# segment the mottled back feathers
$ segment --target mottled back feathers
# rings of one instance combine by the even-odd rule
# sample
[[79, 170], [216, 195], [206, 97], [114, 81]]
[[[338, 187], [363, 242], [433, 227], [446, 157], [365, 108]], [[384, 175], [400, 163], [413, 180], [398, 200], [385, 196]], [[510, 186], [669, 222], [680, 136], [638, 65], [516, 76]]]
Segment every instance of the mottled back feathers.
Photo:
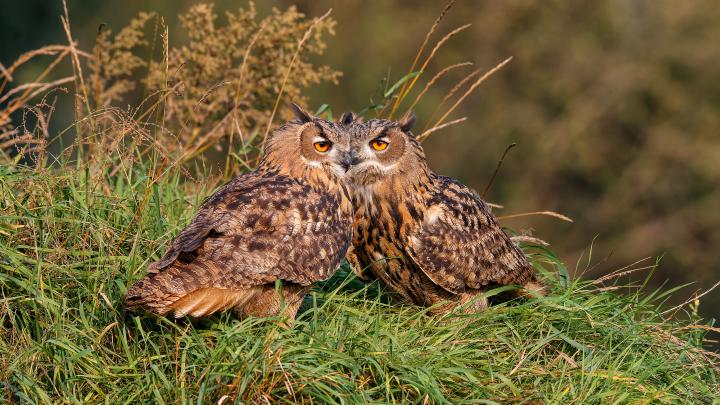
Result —
[[479, 289], [489, 285], [524, 284], [534, 277], [534, 271], [520, 250], [502, 230], [488, 207], [475, 192], [455, 180], [442, 176], [435, 176], [433, 180], [435, 186], [433, 195], [426, 202], [426, 215], [423, 221], [419, 222], [407, 238], [407, 252], [422, 271], [436, 283], [452, 293], [461, 293], [468, 289]]
[[229, 290], [245, 289], [282, 280], [304, 286], [328, 278], [340, 264], [348, 247], [351, 233], [350, 218], [341, 216], [339, 198], [309, 185], [302, 181], [273, 173], [254, 172], [238, 177], [223, 187], [204, 203], [193, 220], [173, 241], [162, 258], [149, 266], [150, 276], [136, 284], [129, 292], [127, 300], [130, 306], [152, 304], [148, 301], [161, 297], [166, 301], [176, 300], [188, 294], [206, 288]]

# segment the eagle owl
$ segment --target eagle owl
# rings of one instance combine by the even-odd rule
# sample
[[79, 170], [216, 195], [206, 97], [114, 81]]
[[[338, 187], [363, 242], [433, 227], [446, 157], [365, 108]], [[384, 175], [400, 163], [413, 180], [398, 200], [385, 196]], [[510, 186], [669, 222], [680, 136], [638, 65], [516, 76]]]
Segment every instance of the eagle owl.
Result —
[[[312, 116], [294, 104], [296, 119], [281, 126], [270, 135], [265, 144], [265, 154], [257, 170], [234, 178], [205, 201], [190, 224], [175, 237], [161, 259], [148, 267], [149, 274], [131, 287], [126, 296], [127, 307], [131, 310], [143, 309], [162, 315], [200, 317], [231, 308], [239, 317], [277, 315], [284, 307], [283, 314], [293, 319], [310, 285], [331, 276], [345, 256], [351, 242], [353, 213], [349, 192], [342, 179], [351, 163], [348, 137], [341, 131], [342, 124], [325, 121]], [[281, 289], [276, 288], [276, 280], [282, 280]]]
[[522, 252], [502, 230], [487, 204], [472, 190], [456, 180], [436, 174], [429, 169], [423, 150], [410, 131], [415, 118], [411, 115], [398, 122], [376, 119], [367, 121], [355, 120], [346, 128], [351, 140], [353, 165], [347, 173], [355, 211], [353, 247], [347, 257], [361, 279], [378, 278], [405, 299], [419, 305], [429, 306], [444, 302], [436, 307], [437, 312], [445, 312], [459, 305], [468, 305], [467, 310], [476, 311], [486, 308], [487, 300], [479, 293], [493, 286], [516, 284], [524, 287], [522, 291], [543, 292], [533, 269]]

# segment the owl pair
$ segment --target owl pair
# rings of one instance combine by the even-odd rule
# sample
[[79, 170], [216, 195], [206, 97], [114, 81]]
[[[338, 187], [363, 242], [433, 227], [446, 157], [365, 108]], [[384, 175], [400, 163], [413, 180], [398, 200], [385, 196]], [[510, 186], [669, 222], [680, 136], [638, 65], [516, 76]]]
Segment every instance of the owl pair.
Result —
[[487, 304], [482, 292], [492, 286], [518, 284], [526, 290], [542, 290], [534, 271], [519, 248], [503, 232], [487, 206], [474, 191], [454, 180], [434, 173], [428, 168], [423, 150], [410, 131], [415, 117], [410, 116], [398, 122], [376, 119], [365, 121], [347, 113], [337, 123], [319, 119], [293, 104], [296, 119], [279, 127], [267, 138], [264, 157], [256, 171], [236, 177], [205, 201], [190, 224], [176, 236], [162, 258], [148, 267], [148, 275], [130, 287], [125, 300], [129, 310], [142, 308], [161, 315], [200, 317], [231, 308], [239, 317], [283, 315], [293, 319], [311, 284], [329, 278], [346, 257], [362, 280], [378, 279], [408, 301], [442, 312], [460, 305], [469, 310], [482, 310]]

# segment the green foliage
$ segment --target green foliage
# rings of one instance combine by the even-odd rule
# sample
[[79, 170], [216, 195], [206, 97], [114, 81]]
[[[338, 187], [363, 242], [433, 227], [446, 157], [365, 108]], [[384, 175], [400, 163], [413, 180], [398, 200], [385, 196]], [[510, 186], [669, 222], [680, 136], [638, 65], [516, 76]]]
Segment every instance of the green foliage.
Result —
[[[228, 396], [225, 401], [334, 402], [362, 403], [369, 402], [463, 403], [487, 397], [489, 403], [544, 401], [560, 403], [659, 402], [711, 402], [720, 390], [715, 354], [702, 350], [703, 325], [663, 319], [657, 303], [663, 296], [647, 298], [637, 291], [626, 296], [599, 289], [593, 283], [566, 279], [566, 287], [557, 282], [547, 298], [503, 303], [477, 315], [450, 314], [440, 318], [427, 315], [425, 308], [388, 303], [388, 296], [377, 285], [363, 286], [344, 268], [329, 281], [312, 289], [293, 328], [281, 329], [276, 320], [235, 320], [225, 315], [198, 322], [134, 316], [125, 312], [121, 301], [128, 285], [143, 275], [148, 262], [158, 258], [164, 245], [188, 220], [210, 188], [182, 182], [177, 170], [154, 182], [143, 163], [137, 163], [114, 176], [109, 169], [94, 178], [84, 165], [44, 170], [11, 165], [0, 168], [0, 323], [0, 389], [6, 400], [28, 402], [210, 402]], [[549, 250], [527, 247], [533, 263], [552, 278], [559, 262]]]

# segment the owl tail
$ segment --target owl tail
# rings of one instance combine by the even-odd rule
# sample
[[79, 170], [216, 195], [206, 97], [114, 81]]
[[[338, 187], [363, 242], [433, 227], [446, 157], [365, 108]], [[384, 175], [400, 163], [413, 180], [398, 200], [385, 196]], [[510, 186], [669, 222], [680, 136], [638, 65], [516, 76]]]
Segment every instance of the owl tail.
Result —
[[261, 291], [259, 287], [236, 289], [218, 288], [209, 275], [218, 273], [192, 265], [175, 264], [154, 274], [150, 274], [132, 285], [129, 289], [125, 298], [127, 309], [134, 312], [144, 310], [161, 315], [172, 314], [176, 319], [185, 316], [198, 317], [210, 315], [216, 312], [243, 306]]

